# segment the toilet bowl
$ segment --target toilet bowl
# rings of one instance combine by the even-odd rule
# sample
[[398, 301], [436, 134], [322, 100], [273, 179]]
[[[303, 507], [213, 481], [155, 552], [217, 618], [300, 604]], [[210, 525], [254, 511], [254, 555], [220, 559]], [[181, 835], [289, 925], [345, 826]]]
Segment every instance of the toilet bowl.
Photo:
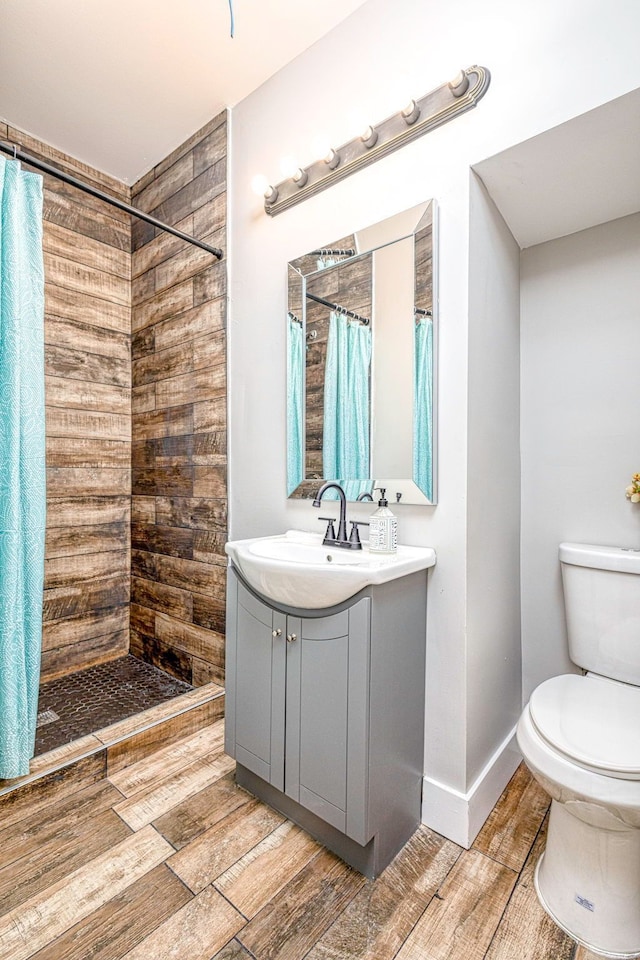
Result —
[[[632, 575], [640, 571], [640, 555], [629, 566], [617, 548], [590, 548], [579, 545], [561, 545], [570, 652], [580, 649], [580, 660], [572, 659], [589, 670], [606, 663], [607, 677], [594, 672], [553, 677], [540, 685], [533, 693], [518, 723], [517, 740], [526, 764], [552, 799], [546, 848], [536, 868], [535, 887], [542, 906], [562, 929], [594, 953], [613, 958], [640, 958], [640, 684], [640, 579]], [[608, 617], [600, 611], [603, 604], [614, 608]], [[613, 559], [602, 555], [608, 549]]]

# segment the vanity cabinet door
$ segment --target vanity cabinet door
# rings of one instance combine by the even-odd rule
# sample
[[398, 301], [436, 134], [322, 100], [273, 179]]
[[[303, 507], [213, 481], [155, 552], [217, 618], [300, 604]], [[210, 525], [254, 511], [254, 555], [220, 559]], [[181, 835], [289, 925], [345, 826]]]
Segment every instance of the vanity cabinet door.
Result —
[[361, 843], [368, 842], [367, 828], [369, 645], [369, 599], [363, 599], [349, 609], [332, 616], [320, 618], [287, 618], [287, 647], [285, 793], [339, 830]]
[[237, 761], [278, 789], [284, 790], [284, 746], [286, 643], [286, 617], [253, 597], [242, 585], [238, 583], [235, 662], [232, 712], [235, 719], [235, 756]]

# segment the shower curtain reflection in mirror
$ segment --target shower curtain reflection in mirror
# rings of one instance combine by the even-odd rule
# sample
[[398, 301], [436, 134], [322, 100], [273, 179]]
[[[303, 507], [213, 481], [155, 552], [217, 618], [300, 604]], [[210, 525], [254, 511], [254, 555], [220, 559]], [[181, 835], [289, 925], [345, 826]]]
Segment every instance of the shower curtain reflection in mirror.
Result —
[[44, 280], [42, 246], [42, 176], [21, 170], [19, 162], [0, 158], [0, 779], [13, 778], [27, 774], [34, 747], [40, 670], [45, 526], [44, 317]]

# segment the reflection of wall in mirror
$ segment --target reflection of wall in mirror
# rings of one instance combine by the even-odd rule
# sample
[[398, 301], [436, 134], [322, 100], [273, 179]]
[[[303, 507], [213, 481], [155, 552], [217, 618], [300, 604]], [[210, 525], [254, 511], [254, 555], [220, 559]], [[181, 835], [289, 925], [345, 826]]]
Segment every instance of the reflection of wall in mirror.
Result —
[[414, 277], [414, 242], [412, 236], [374, 251], [374, 321], [373, 325], [374, 349], [372, 402], [373, 414], [372, 445], [372, 476], [411, 477], [413, 466], [413, 441], [411, 412], [413, 401], [413, 299]]

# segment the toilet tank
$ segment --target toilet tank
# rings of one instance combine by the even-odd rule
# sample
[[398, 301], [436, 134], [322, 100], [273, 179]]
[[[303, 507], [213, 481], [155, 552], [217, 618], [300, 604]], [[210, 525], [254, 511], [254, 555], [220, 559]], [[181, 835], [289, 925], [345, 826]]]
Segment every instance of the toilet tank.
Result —
[[640, 685], [640, 552], [621, 548], [581, 544], [563, 543], [559, 549], [563, 583], [570, 658], [578, 666], [609, 678]]

